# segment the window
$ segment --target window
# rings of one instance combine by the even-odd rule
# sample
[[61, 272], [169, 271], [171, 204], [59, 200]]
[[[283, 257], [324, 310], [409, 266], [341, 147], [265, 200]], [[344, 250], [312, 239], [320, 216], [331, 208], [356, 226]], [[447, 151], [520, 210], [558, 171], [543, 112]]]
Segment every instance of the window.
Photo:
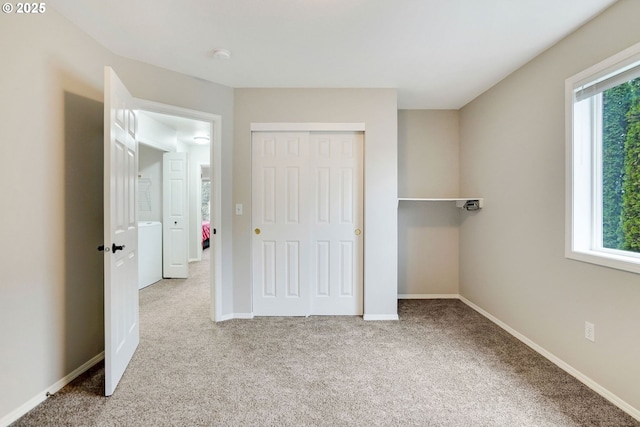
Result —
[[567, 221], [566, 256], [570, 258], [634, 272], [640, 273], [640, 43], [571, 78], [566, 81], [567, 121]]

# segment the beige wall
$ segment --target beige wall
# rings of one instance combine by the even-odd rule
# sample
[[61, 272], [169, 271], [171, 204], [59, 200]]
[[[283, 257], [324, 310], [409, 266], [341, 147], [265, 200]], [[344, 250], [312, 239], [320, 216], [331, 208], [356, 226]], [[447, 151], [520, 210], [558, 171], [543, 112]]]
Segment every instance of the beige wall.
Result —
[[0, 50], [3, 54], [3, 65], [0, 69], [0, 115], [2, 122], [0, 133], [5, 159], [0, 175], [3, 184], [0, 189], [3, 210], [0, 232], [3, 243], [0, 247], [1, 292], [0, 303], [0, 419], [103, 350], [102, 255], [94, 250], [102, 241], [102, 176], [92, 171], [102, 169], [102, 65], [112, 60], [110, 54], [70, 26], [54, 12], [22, 19], [16, 15], [0, 15]]
[[365, 294], [364, 307], [365, 315], [397, 315], [397, 202], [397, 111], [396, 90], [386, 89], [235, 89], [234, 128], [234, 174], [233, 178], [234, 196], [233, 203], [243, 203], [245, 215], [234, 217], [234, 301], [236, 313], [242, 314], [251, 313], [250, 255], [251, 231], [251, 184], [250, 123], [258, 122], [364, 122], [366, 127], [364, 148], [365, 197], [365, 243]]
[[[411, 202], [403, 201], [398, 206], [398, 293], [402, 296], [413, 296], [458, 294], [458, 249], [460, 210], [451, 202]], [[449, 110], [399, 110], [398, 115], [398, 197], [455, 197], [459, 195], [459, 133], [458, 112]]]
[[[94, 249], [102, 243], [103, 77], [105, 65], [112, 65], [134, 96], [221, 115], [223, 119], [223, 149], [230, 158], [231, 152], [233, 93], [231, 89], [115, 56], [68, 22], [49, 7], [46, 14], [25, 16], [0, 13], [0, 50], [4, 58], [0, 70], [0, 139], [3, 149], [3, 165], [0, 169], [2, 210], [0, 260], [0, 423], [31, 399], [42, 399], [50, 387], [103, 350], [103, 311], [102, 254]], [[230, 164], [223, 172], [230, 184]], [[231, 188], [229, 184], [225, 194], [229, 201]], [[231, 308], [231, 291], [225, 294]]]
[[[565, 140], [564, 83], [566, 78], [640, 41], [640, 26], [636, 23], [640, 12], [640, 2], [636, 0], [621, 0], [594, 20], [532, 61], [462, 109], [460, 113], [460, 149], [461, 191], [485, 196], [485, 209], [463, 223], [460, 233], [460, 290], [462, 295], [636, 408], [640, 410], [640, 280], [638, 275], [571, 260], [564, 258], [565, 216]], [[585, 320], [595, 323], [596, 343], [584, 339]]]

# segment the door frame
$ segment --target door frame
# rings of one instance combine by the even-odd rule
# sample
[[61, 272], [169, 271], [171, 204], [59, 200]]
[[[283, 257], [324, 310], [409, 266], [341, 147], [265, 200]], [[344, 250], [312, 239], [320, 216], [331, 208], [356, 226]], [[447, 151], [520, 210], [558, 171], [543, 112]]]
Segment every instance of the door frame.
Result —
[[212, 178], [213, 184], [211, 189], [212, 193], [211, 198], [213, 220], [210, 227], [217, 230], [211, 245], [214, 255], [210, 260], [211, 264], [210, 275], [210, 317], [212, 321], [223, 321], [222, 310], [222, 247], [223, 231], [221, 227], [222, 217], [222, 116], [218, 115], [137, 98], [135, 100], [139, 110], [187, 118], [210, 123], [210, 165], [212, 169]]
[[[253, 132], [338, 132], [342, 131], [347, 132], [363, 132], [363, 182], [362, 184], [364, 189], [366, 177], [366, 165], [364, 161], [364, 156], [366, 149], [366, 136], [365, 123], [361, 122], [302, 122], [298, 123], [292, 122], [252, 122], [250, 125], [250, 141], [253, 141]], [[249, 258], [251, 267], [249, 276], [251, 285], [251, 293], [253, 296], [253, 247], [251, 247]], [[363, 308], [363, 314], [365, 311], [366, 280], [363, 280], [362, 300]], [[362, 211], [363, 221], [366, 217], [366, 203], [363, 203]], [[251, 300], [251, 317], [253, 317], [253, 309], [254, 303], [252, 295]], [[253, 198], [253, 185], [251, 188], [251, 198]], [[362, 270], [364, 275], [364, 256]], [[366, 230], [366, 224], [363, 225]]]

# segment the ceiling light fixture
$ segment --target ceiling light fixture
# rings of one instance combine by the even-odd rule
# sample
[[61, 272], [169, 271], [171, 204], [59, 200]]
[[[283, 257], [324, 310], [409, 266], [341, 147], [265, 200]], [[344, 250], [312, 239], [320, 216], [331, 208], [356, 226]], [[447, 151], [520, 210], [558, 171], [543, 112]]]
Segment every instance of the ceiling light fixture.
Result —
[[205, 144], [209, 142], [210, 140], [211, 139], [207, 136], [194, 136], [194, 141], [198, 144]]
[[231, 57], [231, 53], [229, 50], [221, 48], [217, 48], [212, 51], [213, 57], [214, 59], [223, 60], [229, 60]]

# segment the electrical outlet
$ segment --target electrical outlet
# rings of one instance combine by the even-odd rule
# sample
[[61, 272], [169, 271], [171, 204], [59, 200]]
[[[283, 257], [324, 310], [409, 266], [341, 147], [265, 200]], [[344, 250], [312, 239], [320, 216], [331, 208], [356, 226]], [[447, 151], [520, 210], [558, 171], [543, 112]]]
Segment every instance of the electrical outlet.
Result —
[[592, 322], [585, 321], [585, 338], [593, 342], [595, 342], [595, 326]]

